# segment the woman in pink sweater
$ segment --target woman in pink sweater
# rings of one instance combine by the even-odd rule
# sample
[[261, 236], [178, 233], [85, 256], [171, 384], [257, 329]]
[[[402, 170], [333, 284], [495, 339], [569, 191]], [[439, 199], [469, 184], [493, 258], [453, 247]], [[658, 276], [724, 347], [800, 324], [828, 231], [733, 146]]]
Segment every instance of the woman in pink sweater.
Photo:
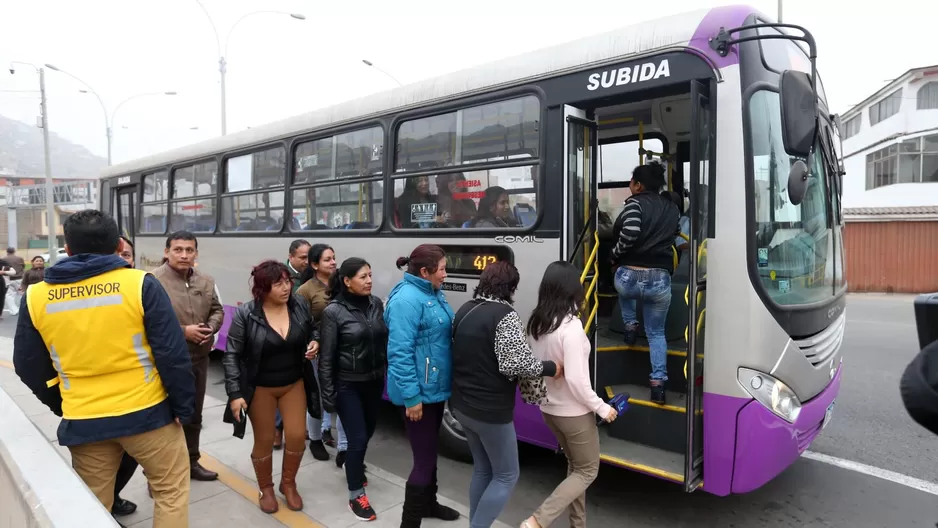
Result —
[[544, 421], [556, 436], [572, 470], [567, 477], [542, 504], [533, 515], [522, 523], [522, 528], [540, 528], [549, 526], [570, 506], [570, 527], [581, 528], [586, 527], [585, 502], [585, 491], [596, 478], [600, 463], [600, 451], [598, 430], [594, 413], [609, 422], [616, 419], [617, 413], [596, 394], [591, 385], [589, 367], [590, 343], [577, 313], [584, 299], [584, 291], [579, 279], [580, 272], [573, 265], [559, 260], [549, 265], [540, 284], [537, 304], [528, 321], [527, 332], [532, 351], [542, 361], [563, 362], [566, 376], [559, 379], [545, 378], [550, 402], [541, 407]]

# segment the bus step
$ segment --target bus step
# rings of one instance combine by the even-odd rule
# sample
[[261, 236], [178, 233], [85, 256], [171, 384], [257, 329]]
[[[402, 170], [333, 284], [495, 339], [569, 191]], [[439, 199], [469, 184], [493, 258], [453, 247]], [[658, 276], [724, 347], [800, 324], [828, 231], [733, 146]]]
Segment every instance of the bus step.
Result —
[[648, 386], [630, 385], [605, 386], [606, 400], [619, 393], [627, 392], [631, 395], [628, 410], [619, 416], [613, 423], [605, 425], [610, 437], [653, 447], [667, 451], [678, 453], [685, 453], [686, 435], [686, 398], [684, 394], [669, 392], [667, 404], [661, 405], [651, 402]]
[[[650, 357], [649, 352], [633, 350], [613, 352], [603, 352], [601, 347], [597, 359], [597, 386], [601, 387], [626, 384], [644, 387], [643, 391], [633, 394], [644, 398], [648, 398], [648, 380], [651, 372]], [[686, 393], [686, 381], [684, 377], [684, 368], [686, 357], [668, 354], [666, 364], [669, 378], [665, 385], [665, 389], [670, 393]]]

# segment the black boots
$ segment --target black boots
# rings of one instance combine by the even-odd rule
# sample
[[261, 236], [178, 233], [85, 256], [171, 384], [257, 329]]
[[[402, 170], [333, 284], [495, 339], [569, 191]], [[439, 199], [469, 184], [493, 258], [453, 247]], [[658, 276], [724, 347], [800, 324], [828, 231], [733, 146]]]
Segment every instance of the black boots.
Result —
[[418, 486], [407, 482], [405, 488], [405, 498], [403, 506], [402, 517], [400, 528], [420, 528], [426, 504], [427, 488], [423, 486]]
[[419, 528], [423, 518], [433, 518], [445, 521], [454, 521], [460, 518], [459, 512], [438, 502], [437, 493], [438, 489], [436, 472], [434, 472], [431, 486], [419, 486], [407, 482], [405, 489], [405, 499], [403, 507], [401, 528]]
[[437, 472], [433, 471], [432, 484], [426, 490], [427, 497], [425, 507], [423, 514], [423, 518], [433, 518], [445, 521], [454, 521], [460, 518], [460, 514], [452, 508], [442, 505], [438, 501], [437, 492], [438, 494]]

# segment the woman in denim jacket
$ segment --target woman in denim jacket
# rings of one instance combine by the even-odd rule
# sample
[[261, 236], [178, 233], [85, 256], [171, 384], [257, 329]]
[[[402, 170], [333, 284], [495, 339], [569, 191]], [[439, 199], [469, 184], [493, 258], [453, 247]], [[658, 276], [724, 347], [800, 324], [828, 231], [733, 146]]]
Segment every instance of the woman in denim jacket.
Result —
[[404, 408], [406, 429], [413, 453], [413, 467], [406, 484], [401, 528], [415, 528], [420, 526], [422, 517], [456, 521], [460, 515], [453, 509], [440, 505], [437, 499], [437, 464], [439, 431], [443, 417], [444, 406], [451, 393], [452, 369], [452, 322], [454, 314], [440, 289], [446, 277], [445, 252], [438, 246], [425, 244], [417, 247], [410, 256], [397, 259], [398, 269], [407, 266], [407, 272], [389, 295], [384, 315], [389, 331], [387, 393], [393, 404]]

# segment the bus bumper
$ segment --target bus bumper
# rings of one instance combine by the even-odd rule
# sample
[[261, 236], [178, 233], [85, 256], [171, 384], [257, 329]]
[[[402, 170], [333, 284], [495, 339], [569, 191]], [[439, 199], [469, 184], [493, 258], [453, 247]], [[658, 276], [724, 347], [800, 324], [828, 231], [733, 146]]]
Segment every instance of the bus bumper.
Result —
[[826, 425], [825, 420], [839, 392], [842, 368], [842, 363], [829, 385], [811, 400], [802, 404], [800, 415], [793, 425], [775, 415], [754, 399], [744, 406], [737, 415], [735, 453], [733, 466], [732, 493], [744, 493], [757, 489], [778, 475], [799, 458]]

